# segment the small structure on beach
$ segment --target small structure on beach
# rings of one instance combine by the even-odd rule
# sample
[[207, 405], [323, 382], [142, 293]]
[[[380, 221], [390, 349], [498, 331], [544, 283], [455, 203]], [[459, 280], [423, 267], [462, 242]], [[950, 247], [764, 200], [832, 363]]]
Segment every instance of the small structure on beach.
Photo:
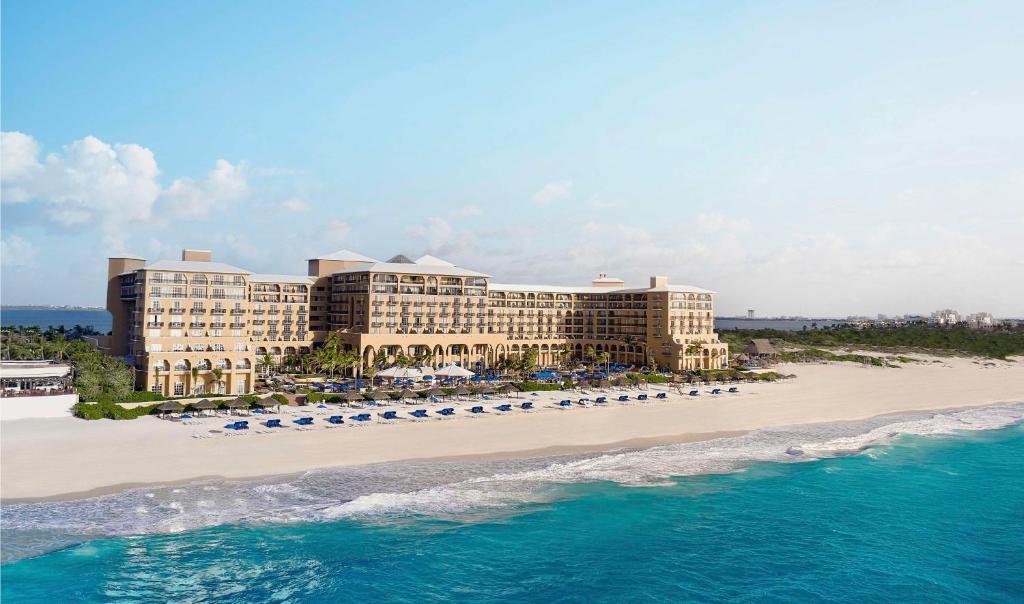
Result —
[[15, 361], [5, 360], [0, 363], [0, 419], [5, 420], [70, 416], [72, 406], [78, 402], [78, 396], [73, 387], [73, 379], [71, 365], [46, 361]]
[[769, 339], [754, 339], [749, 342], [744, 351], [749, 359], [766, 360], [773, 360], [778, 357], [781, 352]]

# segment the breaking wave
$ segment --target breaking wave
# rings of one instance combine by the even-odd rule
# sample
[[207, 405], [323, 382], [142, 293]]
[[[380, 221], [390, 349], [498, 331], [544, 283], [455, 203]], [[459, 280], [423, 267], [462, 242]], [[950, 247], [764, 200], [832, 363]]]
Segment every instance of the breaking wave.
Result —
[[932, 436], [1001, 428], [1024, 421], [1024, 402], [951, 412], [878, 417], [868, 420], [760, 430], [734, 437], [596, 454], [467, 463], [426, 461], [382, 464], [313, 471], [304, 474], [246, 481], [206, 481], [177, 486], [139, 488], [113, 495], [70, 501], [4, 505], [2, 520], [4, 561], [35, 555], [101, 536], [184, 531], [235, 523], [352, 520], [363, 522], [428, 519], [469, 522], [568, 497], [571, 485], [600, 481], [638, 487], [672, 484], [677, 477], [741, 471], [756, 462], [798, 463], [859, 452], [872, 447], [889, 444], [902, 435]]

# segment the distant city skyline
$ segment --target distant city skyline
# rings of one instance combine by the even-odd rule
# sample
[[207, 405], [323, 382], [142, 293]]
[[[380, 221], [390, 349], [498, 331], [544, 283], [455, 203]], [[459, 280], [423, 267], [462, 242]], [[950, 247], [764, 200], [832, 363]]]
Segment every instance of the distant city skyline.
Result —
[[213, 248], [218, 260], [270, 273], [303, 273], [306, 258], [345, 247], [375, 256], [432, 254], [510, 282], [587, 284], [600, 271], [639, 285], [655, 274], [716, 290], [719, 315], [836, 317], [915, 314], [946, 307], [1009, 317], [1024, 317], [1024, 121], [1024, 82], [1014, 76], [1024, 56], [1018, 29], [1024, 5], [1013, 2], [871, 6], [843, 3], [683, 3], [460, 6], [306, 3], [301, 11], [275, 4], [221, 3], [215, 12], [199, 5], [4, 2], [2, 29], [2, 303], [103, 306], [104, 258], [126, 252], [150, 259], [175, 258], [183, 247]]

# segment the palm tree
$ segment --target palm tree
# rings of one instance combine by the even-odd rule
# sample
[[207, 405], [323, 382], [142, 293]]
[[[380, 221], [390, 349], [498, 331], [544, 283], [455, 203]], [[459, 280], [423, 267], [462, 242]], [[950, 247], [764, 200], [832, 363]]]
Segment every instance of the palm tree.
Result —
[[274, 363], [274, 359], [271, 354], [267, 353], [262, 356], [260, 360], [264, 367], [264, 371], [269, 374], [273, 373], [272, 372], [272, 368]]
[[56, 361], [63, 361], [64, 358], [70, 346], [70, 342], [66, 340], [63, 335], [59, 335], [52, 341], [52, 349], [56, 356]]
[[220, 389], [223, 383], [222, 376], [223, 378], [223, 370], [218, 367], [213, 369], [211, 373], [214, 377], [216, 385], [217, 385], [218, 393], [220, 392]]
[[193, 393], [197, 392], [197, 383], [199, 372], [198, 367], [193, 366], [190, 371], [191, 379], [191, 390]]
[[596, 351], [593, 345], [587, 345], [584, 350], [585, 360], [594, 360], [596, 353]]
[[[703, 343], [699, 342], [694, 342], [687, 346], [685, 350], [686, 356], [691, 357], [696, 356], [700, 354], [704, 347]], [[692, 359], [688, 359], [688, 364], [692, 363]]]
[[605, 365], [606, 372], [608, 371], [608, 367], [610, 359], [610, 355], [607, 351], [603, 351], [597, 355], [597, 360], [599, 365], [601, 364]]

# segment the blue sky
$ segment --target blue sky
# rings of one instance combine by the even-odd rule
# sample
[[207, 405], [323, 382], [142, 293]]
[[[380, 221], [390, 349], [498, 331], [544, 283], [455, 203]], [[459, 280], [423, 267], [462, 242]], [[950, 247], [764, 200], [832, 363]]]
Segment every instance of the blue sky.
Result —
[[601, 270], [640, 284], [652, 273], [718, 290], [720, 311], [820, 315], [923, 312], [946, 307], [1024, 316], [1024, 97], [1022, 3], [667, 2], [663, 3], [303, 3], [296, 8], [277, 2], [44, 3], [7, 0], [2, 6], [3, 303], [103, 304], [106, 255], [127, 252], [150, 258], [177, 256], [183, 246], [213, 248], [216, 258], [260, 272], [304, 272], [306, 257], [347, 247], [376, 257], [427, 252], [488, 272], [501, 282], [585, 283]]

